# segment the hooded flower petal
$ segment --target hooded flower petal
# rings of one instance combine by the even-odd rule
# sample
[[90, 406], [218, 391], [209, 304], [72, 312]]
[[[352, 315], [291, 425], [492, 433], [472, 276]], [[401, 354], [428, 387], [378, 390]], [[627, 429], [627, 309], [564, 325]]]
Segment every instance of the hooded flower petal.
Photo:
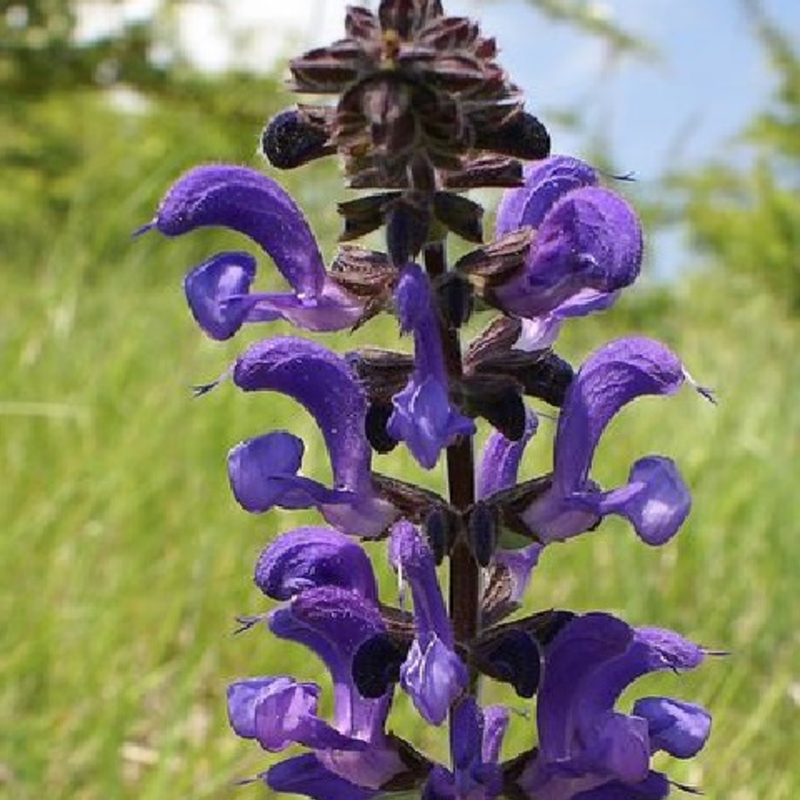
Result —
[[393, 566], [410, 585], [414, 601], [414, 615], [417, 634], [405, 662], [401, 668], [401, 684], [425, 719], [437, 725], [444, 721], [453, 702], [462, 693], [468, 682], [468, 674], [465, 666], [455, 651], [452, 629], [436, 574], [433, 556], [427, 544], [412, 524], [402, 521], [393, 526], [389, 557]]
[[315, 239], [302, 213], [288, 194], [280, 185], [265, 175], [249, 168], [225, 165], [199, 166], [184, 174], [171, 188], [159, 207], [152, 226], [166, 236], [179, 236], [201, 227], [218, 226], [233, 229], [251, 238], [273, 259], [277, 268], [296, 292], [316, 296], [322, 289], [325, 279], [325, 267]]
[[524, 167], [523, 186], [505, 191], [497, 212], [496, 234], [498, 238], [524, 226], [539, 227], [545, 216], [556, 202], [569, 192], [582, 187], [596, 185], [599, 179], [597, 173], [592, 167], [576, 158], [560, 155], [554, 155], [541, 161], [528, 164]]
[[395, 292], [395, 303], [402, 331], [413, 331], [415, 347], [415, 368], [407, 387], [392, 398], [394, 410], [387, 423], [387, 431], [392, 438], [405, 441], [416, 459], [423, 467], [430, 469], [436, 464], [441, 450], [452, 444], [458, 437], [472, 435], [476, 431], [474, 422], [461, 414], [457, 407], [450, 402], [449, 384], [442, 351], [438, 319], [431, 294], [428, 278], [418, 265], [409, 264], [404, 267]]
[[642, 538], [650, 544], [662, 544], [676, 532], [688, 513], [690, 500], [688, 493], [673, 463], [661, 457], [651, 457], [638, 461], [632, 469], [629, 484], [604, 495], [589, 477], [589, 471], [598, 442], [606, 426], [623, 406], [640, 396], [673, 394], [680, 388], [686, 376], [682, 363], [667, 347], [653, 340], [633, 337], [612, 342], [592, 354], [579, 372], [568, 390], [559, 420], [555, 442], [554, 468], [551, 489], [524, 511], [523, 518], [543, 542], [566, 539], [593, 528], [605, 514], [616, 513], [630, 518]]
[[[278, 391], [295, 399], [311, 413], [323, 434], [330, 457], [335, 487], [327, 496], [319, 492], [319, 484], [294, 477], [294, 481], [303, 480], [302, 487], [320, 508], [328, 521], [345, 532], [368, 536], [378, 535], [394, 517], [394, 509], [373, 492], [370, 474], [371, 450], [365, 432], [367, 398], [345, 360], [318, 344], [293, 337], [278, 337], [253, 344], [237, 361], [233, 370], [233, 381], [244, 391]], [[237, 473], [232, 473], [232, 482], [247, 487], [257, 486], [262, 477], [257, 472], [272, 476], [275, 471], [266, 458], [259, 458], [258, 446], [248, 453], [233, 452], [239, 457]], [[296, 454], [293, 460], [286, 458], [286, 463], [295, 470], [299, 467], [299, 458]], [[285, 484], [294, 488], [297, 484]]]
[[[629, 786], [632, 797], [648, 796], [637, 792], [653, 780], [649, 765], [650, 754], [669, 742], [669, 730], [677, 716], [665, 710], [664, 699], [649, 698], [640, 709], [646, 713], [628, 716], [614, 711], [614, 705], [623, 691], [637, 678], [657, 670], [681, 670], [695, 667], [702, 661], [703, 653], [698, 646], [670, 631], [650, 628], [633, 629], [610, 615], [595, 613], [576, 618], [559, 632], [547, 652], [545, 676], [538, 693], [537, 716], [540, 749], [525, 771], [519, 785], [539, 800], [571, 797], [599, 798], [617, 796], [600, 792], [603, 786], [610, 792], [616, 783]], [[682, 733], [676, 733], [675, 749], [698, 751], [704, 741], [701, 723], [694, 740]], [[686, 712], [694, 724], [700, 719], [696, 712]], [[658, 729], [667, 733], [660, 741]]]
[[345, 535], [333, 529], [308, 526], [295, 529], [280, 536], [263, 551], [257, 563], [255, 574], [255, 582], [266, 595], [279, 600], [287, 600], [299, 593], [314, 587], [333, 586], [355, 591], [367, 600], [377, 603], [377, 586], [370, 560], [362, 548]]
[[377, 605], [356, 592], [335, 587], [324, 586], [306, 590], [295, 597], [288, 605], [274, 611], [270, 617], [270, 628], [275, 635], [302, 644], [312, 650], [326, 665], [334, 684], [334, 727], [342, 733], [367, 741], [380, 740], [383, 736], [383, 725], [388, 708], [388, 698], [366, 699], [359, 694], [352, 680], [352, 660], [359, 646], [368, 639], [383, 632], [385, 628]]
[[632, 283], [638, 275], [641, 264], [643, 248], [641, 227], [636, 214], [625, 200], [609, 190], [589, 185], [567, 193], [551, 208], [542, 221], [524, 267], [507, 281], [494, 289], [496, 304], [507, 313], [526, 318], [543, 316], [551, 312], [571, 297], [587, 289], [608, 295]]

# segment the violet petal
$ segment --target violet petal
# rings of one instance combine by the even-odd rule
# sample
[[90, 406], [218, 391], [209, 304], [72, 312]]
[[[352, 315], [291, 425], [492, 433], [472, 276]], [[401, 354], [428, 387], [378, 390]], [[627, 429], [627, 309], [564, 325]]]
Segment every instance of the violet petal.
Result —
[[537, 229], [546, 214], [559, 199], [572, 190], [585, 186], [597, 185], [598, 176], [595, 170], [584, 162], [568, 156], [554, 155], [541, 161], [525, 165], [523, 173], [523, 186], [504, 191], [497, 213], [496, 238], [528, 225]]
[[255, 582], [267, 596], [280, 600], [287, 600], [302, 591], [318, 586], [334, 586], [355, 591], [368, 600], [377, 602], [377, 587], [371, 563], [363, 548], [338, 531], [328, 528], [305, 526], [285, 533], [271, 543], [262, 553], [258, 560], [255, 572]]
[[677, 758], [686, 759], [694, 756], [701, 750], [710, 735], [711, 727], [711, 716], [704, 708], [696, 704], [665, 697], [648, 697], [637, 700], [631, 713], [647, 719], [652, 752], [662, 750]]
[[612, 293], [632, 283], [638, 275], [641, 264], [643, 248], [641, 227], [635, 212], [623, 198], [604, 188], [591, 186], [577, 189], [567, 194], [552, 207], [543, 220], [523, 269], [495, 290], [497, 301], [505, 312], [522, 317], [535, 317], [547, 314], [574, 295], [587, 289], [605, 293]]
[[317, 717], [317, 702], [320, 689], [314, 684], [299, 683], [290, 678], [280, 676], [272, 678], [254, 678], [232, 684], [228, 690], [228, 704], [230, 721], [237, 734], [246, 738], [254, 738], [266, 749], [272, 752], [279, 752], [294, 744], [300, 744], [319, 749], [335, 748], [360, 750], [366, 748], [366, 743], [342, 734]]
[[652, 456], [638, 460], [632, 467], [627, 485], [601, 494], [593, 493], [574, 495], [570, 502], [600, 517], [615, 513], [629, 520], [639, 536], [645, 543], [654, 546], [662, 545], [676, 534], [690, 512], [691, 496], [674, 462], [666, 457]]
[[[392, 519], [395, 510], [389, 504], [376, 496], [371, 485], [371, 449], [365, 433], [365, 421], [368, 401], [364, 391], [345, 360], [317, 343], [292, 337], [278, 337], [255, 343], [238, 358], [233, 370], [234, 383], [245, 391], [277, 391], [292, 397], [309, 411], [322, 431], [329, 453], [334, 481], [334, 489], [323, 510], [328, 521], [346, 532], [367, 536], [379, 535]], [[337, 498], [342, 492], [353, 493], [354, 497], [345, 502]]]
[[365, 306], [363, 301], [339, 288], [332, 280], [327, 280], [318, 294], [312, 297], [286, 293], [246, 293], [228, 298], [227, 305], [229, 315], [242, 316], [244, 322], [268, 322], [278, 319], [283, 319], [300, 328], [311, 331], [323, 332], [336, 331], [351, 327], [360, 321], [364, 314]]
[[178, 236], [203, 226], [218, 226], [230, 228], [251, 237], [273, 260], [277, 268], [297, 293], [315, 296], [321, 291], [325, 278], [325, 267], [315, 239], [302, 213], [285, 190], [270, 178], [252, 169], [227, 165], [198, 166], [185, 174], [173, 185], [160, 205], [154, 221], [155, 227], [166, 236]]
[[269, 623], [271, 631], [279, 637], [300, 643], [312, 650], [325, 664], [331, 675], [334, 687], [334, 727], [342, 733], [371, 742], [382, 741], [384, 723], [388, 712], [389, 698], [366, 699], [361, 696], [354, 684], [352, 676], [353, 658], [359, 647], [366, 640], [384, 631], [385, 627], [377, 605], [356, 592], [336, 587], [319, 587], [306, 590], [298, 595], [286, 606], [271, 613]]
[[636, 398], [647, 395], [671, 395], [683, 385], [685, 374], [681, 362], [666, 346], [654, 340], [640, 337], [631, 337], [616, 340], [596, 350], [581, 367], [567, 392], [556, 432], [553, 480], [563, 494], [582, 489], [588, 475], [595, 449], [606, 426], [621, 408]]
[[302, 440], [284, 431], [276, 431], [239, 443], [230, 452], [228, 458], [229, 477], [234, 496], [244, 509], [253, 513], [262, 513], [275, 506], [291, 509], [304, 509], [328, 503], [345, 502], [352, 498], [352, 493], [332, 491], [316, 481], [296, 475], [301, 465], [304, 448]]
[[248, 292], [256, 274], [256, 263], [254, 257], [242, 252], [224, 252], [216, 255], [188, 273], [184, 280], [184, 289], [191, 312], [199, 326], [214, 340], [225, 340], [233, 336], [245, 321], [247, 316], [247, 309], [229, 302], [231, 297], [237, 297]]
[[414, 615], [416, 636], [400, 672], [402, 687], [411, 697], [416, 707], [426, 720], [437, 725], [444, 721], [451, 705], [467, 686], [468, 674], [465, 666], [455, 651], [452, 629], [436, 574], [433, 556], [426, 542], [411, 523], [402, 521], [393, 525], [389, 555], [392, 565], [410, 585], [414, 602]]
[[380, 794], [379, 789], [369, 789], [355, 784], [337, 775], [324, 767], [313, 753], [308, 753], [284, 761], [274, 766], [263, 776], [266, 783], [274, 792], [302, 795], [317, 800], [371, 800]]
[[475, 423], [460, 413], [459, 408], [450, 402], [449, 385], [442, 349], [438, 319], [428, 279], [423, 270], [416, 264], [407, 264], [402, 270], [394, 295], [400, 325], [403, 332], [413, 331], [415, 350], [415, 368], [407, 386], [392, 398], [394, 410], [387, 423], [387, 432], [393, 439], [405, 441], [414, 456], [423, 467], [430, 469], [436, 464], [441, 450], [452, 444], [460, 436], [469, 436], [475, 433]]

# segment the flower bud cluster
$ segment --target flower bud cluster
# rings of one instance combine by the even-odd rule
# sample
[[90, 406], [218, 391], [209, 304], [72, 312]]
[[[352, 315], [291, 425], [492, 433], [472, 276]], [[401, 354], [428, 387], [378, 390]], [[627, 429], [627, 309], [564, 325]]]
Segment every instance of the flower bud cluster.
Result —
[[[283, 533], [264, 550], [255, 568], [255, 585], [278, 605], [265, 616], [242, 618], [242, 625], [309, 648], [326, 667], [333, 683], [333, 714], [319, 712], [320, 686], [284, 675], [243, 679], [228, 689], [229, 719], [236, 733], [275, 753], [300, 744], [305, 752], [281, 760], [260, 776], [272, 790], [327, 800], [367, 800], [396, 792], [429, 800], [640, 800], [666, 797], [672, 784], [650, 761], [659, 750], [683, 759], [700, 751], [710, 731], [710, 715], [698, 705], [667, 697], [640, 697], [629, 714], [616, 710], [616, 701], [632, 682], [649, 672], [694, 670], [704, 660], [704, 649], [669, 630], [634, 627], [605, 612], [578, 614], [540, 602], [543, 611], [519, 615], [543, 549], [597, 529], [608, 515], [622, 516], [646, 545], [662, 546], [678, 532], [691, 507], [690, 494], [674, 461], [660, 454], [633, 462], [626, 484], [608, 489], [590, 477], [595, 451], [607, 425], [624, 406], [643, 395], [672, 395], [691, 379], [678, 357], [658, 341], [633, 336], [602, 345], [576, 369], [553, 351], [565, 321], [607, 309], [640, 273], [643, 235], [636, 212], [591, 166], [575, 158], [549, 154], [550, 138], [497, 62], [497, 48], [471, 20], [446, 16], [439, 0], [381, 0], [377, 11], [348, 8], [343, 39], [292, 60], [292, 89], [329, 98], [327, 103], [296, 106], [277, 115], [262, 133], [263, 152], [275, 168], [295, 168], [324, 156], [340, 156], [350, 188], [373, 191], [340, 204], [343, 245], [327, 267], [309, 224], [291, 197], [270, 176], [242, 166], [197, 166], [173, 184], [147, 228], [173, 238], [210, 225], [243, 233], [274, 265], [288, 285], [284, 293], [255, 290], [258, 261], [249, 251], [218, 252], [186, 274], [188, 306], [201, 329], [214, 340], [229, 339], [247, 324], [285, 320], [303, 331], [325, 332], [360, 327], [382, 312], [392, 314], [413, 345], [413, 354], [371, 347], [340, 354], [300, 336], [271, 337], [251, 344], [225, 376], [242, 392], [279, 392], [306, 408], [322, 433], [331, 465], [331, 486], [302, 475], [304, 441], [289, 430], [272, 430], [232, 447], [227, 463], [232, 491], [242, 508], [258, 515], [275, 508], [316, 510], [324, 523]], [[538, 698], [528, 746], [508, 761], [500, 757], [510, 710], [479, 704], [477, 688], [484, 678], [506, 684], [522, 699]], [[449, 725], [450, 759], [443, 764], [385, 728], [391, 705], [398, 692], [406, 692], [425, 725]], [[373, 470], [372, 455], [405, 447], [425, 470], [446, 462], [449, 495]], [[559, 414], [549, 474], [519, 475], [524, 449], [535, 440], [542, 402]], [[393, 605], [380, 598], [365, 542], [376, 542], [411, 597]], [[485, 242], [482, 207], [462, 194], [467, 188], [504, 187], [493, 236]], [[455, 235], [475, 245], [470, 252], [448, 265], [447, 239]], [[351, 242], [382, 228], [386, 251], [367, 250]], [[472, 342], [460, 340], [467, 319], [492, 315]], [[476, 464], [473, 442], [481, 418], [493, 429]], [[449, 561], [449, 594], [436, 569]]]

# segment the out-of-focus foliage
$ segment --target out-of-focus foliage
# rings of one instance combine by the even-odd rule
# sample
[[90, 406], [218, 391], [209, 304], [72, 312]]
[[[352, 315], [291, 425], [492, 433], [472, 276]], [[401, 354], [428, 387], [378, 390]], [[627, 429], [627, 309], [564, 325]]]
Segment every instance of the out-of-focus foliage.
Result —
[[[0, 173], [0, 235], [6, 262], [30, 255], [30, 242], [40, 242], [46, 251], [55, 230], [61, 229], [82, 198], [97, 196], [127, 198], [147, 171], [171, 164], [174, 173], [199, 160], [212, 160], [224, 155], [233, 160], [249, 160], [255, 152], [259, 127], [276, 108], [279, 82], [270, 77], [238, 73], [207, 75], [196, 72], [183, 56], [174, 33], [174, 16], [180, 8], [179, 0], [162, 0], [149, 18], [123, 22], [106, 35], [86, 41], [77, 38], [80, 0], [28, 0], [10, 5], [0, 17]], [[104, 237], [130, 230], [132, 220], [110, 215], [103, 218]], [[109, 0], [82, 4], [101, 11], [119, 4]], [[118, 153], [118, 160], [109, 163], [109, 153]]]
[[[6, 98], [20, 99], [67, 90], [73, 91], [85, 88], [93, 88], [119, 81], [141, 88], [155, 89], [169, 80], [169, 67], [176, 54], [164, 51], [158, 63], [151, 57], [152, 47], [157, 41], [155, 18], [124, 23], [112, 34], [81, 42], [76, 37], [80, 9], [88, 4], [72, 0], [21, 0], [6, 6], [0, 20], [0, 81]], [[92, 5], [115, 5], [112, 1]]]
[[736, 143], [736, 151], [748, 157], [738, 161], [731, 159], [731, 152], [720, 152], [719, 159], [700, 170], [672, 176], [671, 183], [681, 200], [675, 222], [686, 225], [693, 245], [708, 257], [712, 264], [737, 275], [746, 275], [776, 296], [795, 315], [800, 314], [800, 49], [789, 33], [769, 18], [758, 0], [743, 0], [743, 5], [775, 74], [775, 89], [762, 111], [752, 120]]

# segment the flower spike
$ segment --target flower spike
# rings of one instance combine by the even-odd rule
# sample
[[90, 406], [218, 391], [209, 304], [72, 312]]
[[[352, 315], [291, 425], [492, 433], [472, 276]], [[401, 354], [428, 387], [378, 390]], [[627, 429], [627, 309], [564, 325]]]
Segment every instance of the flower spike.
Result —
[[[643, 337], [622, 338], [593, 351], [578, 372], [553, 349], [566, 321], [610, 308], [640, 274], [643, 246], [641, 222], [625, 198], [603, 185], [595, 167], [566, 155], [550, 156], [550, 137], [498, 61], [498, 47], [471, 18], [447, 16], [441, 0], [378, 0], [373, 10], [355, 5], [345, 11], [343, 37], [290, 60], [290, 89], [319, 96], [277, 113], [261, 133], [262, 154], [277, 169], [293, 169], [335, 154], [355, 196], [322, 198], [342, 219], [339, 250], [327, 269], [309, 224], [294, 201], [272, 178], [244, 166], [199, 166], [178, 179], [147, 226], [170, 238], [215, 225], [247, 236], [272, 261], [288, 287], [264, 293], [256, 287], [258, 260], [245, 250], [218, 251], [186, 274], [184, 289], [193, 318], [211, 339], [228, 340], [250, 323], [285, 321], [308, 332], [357, 331], [382, 312], [393, 313], [414, 347], [402, 353], [388, 341], [348, 344], [344, 358], [318, 343], [285, 335], [249, 344], [219, 380], [196, 389], [200, 395], [229, 377], [242, 392], [279, 392], [304, 407], [322, 434], [332, 477], [324, 482], [301, 473], [307, 445], [296, 430], [267, 430], [232, 447], [228, 457], [229, 482], [237, 502], [253, 514], [277, 508], [315, 510], [325, 522], [296, 527], [265, 546], [256, 563], [254, 579], [272, 608], [239, 618], [242, 631], [259, 629], [316, 655], [329, 680], [303, 680], [280, 672], [235, 681], [228, 691], [228, 714], [235, 733], [282, 757], [259, 776], [272, 793], [288, 792], [317, 800], [661, 800], [677, 785], [650, 764], [655, 754], [689, 759], [703, 748], [712, 724], [707, 710], [686, 700], [659, 696], [640, 697], [626, 714], [616, 708], [619, 698], [636, 679], [653, 672], [694, 670], [710, 652], [666, 629], [633, 627], [606, 612], [577, 613], [540, 595], [553, 581], [530, 582], [548, 546], [594, 529], [609, 515], [623, 516], [644, 543], [661, 546], [675, 535], [690, 512], [691, 494], [672, 459], [649, 454], [632, 463], [625, 485], [604, 489], [591, 477], [595, 451], [608, 424], [624, 406], [643, 395], [673, 395], [686, 381], [707, 397], [667, 346]], [[522, 750], [503, 763], [500, 756], [510, 709], [478, 704], [485, 679], [510, 685], [519, 699], [538, 698]], [[391, 703], [402, 689], [423, 727], [448, 725], [449, 755], [441, 764], [422, 748], [433, 739], [412, 722], [410, 742], [386, 730]], [[503, 188], [494, 237], [484, 243], [484, 207], [467, 190]], [[373, 566], [383, 545], [400, 588], [387, 604]], [[536, 436], [541, 402], [558, 413], [555, 437]], [[405, 450], [423, 470], [445, 467], [427, 483], [401, 467]], [[531, 463], [553, 464], [550, 472], [524, 476], [523, 457], [529, 445], [539, 451]], [[476, 469], [477, 419], [492, 426]], [[492, 314], [467, 347], [463, 338], [477, 317]], [[470, 244], [470, 251], [448, 264], [454, 237]], [[332, 703], [322, 702], [325, 685], [332, 685]], [[378, 234], [368, 247], [355, 240]], [[539, 608], [512, 616], [533, 601]]]

